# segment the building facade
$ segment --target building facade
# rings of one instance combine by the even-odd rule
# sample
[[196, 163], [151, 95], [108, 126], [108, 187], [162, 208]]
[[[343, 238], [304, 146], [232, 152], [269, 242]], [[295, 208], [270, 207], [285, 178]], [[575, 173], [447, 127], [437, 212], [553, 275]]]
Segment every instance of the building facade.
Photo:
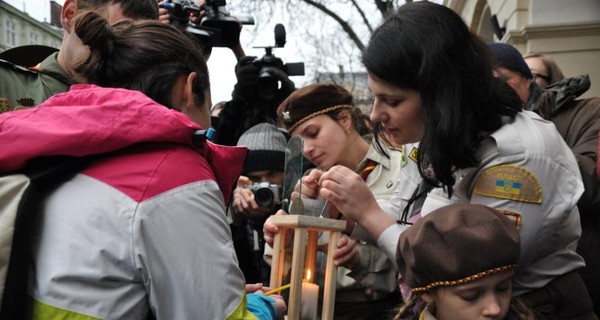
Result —
[[[0, 52], [19, 46], [28, 45], [42, 45], [57, 48], [61, 45], [64, 29], [50, 23], [42, 22], [38, 21], [32, 17], [3, 1], [0, 1]], [[57, 6], [61, 6], [52, 0], [51, 4], [53, 12]]]
[[591, 81], [591, 87], [583, 97], [600, 96], [600, 1], [594, 0], [445, 0], [443, 4], [461, 15], [472, 31], [488, 42], [503, 42], [513, 44], [522, 54], [535, 53], [542, 54], [554, 59], [560, 67], [567, 78], [584, 74], [589, 74]]

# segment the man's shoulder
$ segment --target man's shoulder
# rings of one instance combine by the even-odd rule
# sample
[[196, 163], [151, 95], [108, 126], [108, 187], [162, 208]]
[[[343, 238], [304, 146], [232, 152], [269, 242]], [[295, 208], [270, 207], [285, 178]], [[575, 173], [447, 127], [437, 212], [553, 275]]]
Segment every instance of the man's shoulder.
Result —
[[573, 119], [578, 119], [585, 120], [585, 122], [594, 122], [600, 119], [600, 97], [589, 97], [587, 98], [581, 98], [573, 100], [565, 104], [561, 110], [561, 112], [557, 112], [555, 116], [556, 119], [566, 119], [573, 122]]
[[38, 77], [37, 72], [18, 65], [16, 65], [8, 61], [0, 59], [0, 113], [18, 109], [21, 107], [34, 106], [37, 96], [28, 92], [33, 91], [30, 84]]
[[8, 80], [7, 76], [8, 78], [12, 73], [16, 76], [37, 76], [38, 71], [34, 70], [18, 65], [12, 63], [8, 61], [0, 59], [0, 72], [2, 72], [2, 77], [0, 77], [0, 81], [3, 80]]
[[51, 66], [48, 71], [41, 72], [38, 67], [33, 67], [29, 68], [18, 65], [6, 60], [0, 59], [0, 113], [25, 107], [30, 107], [38, 105], [43, 102], [49, 97], [57, 93], [68, 91], [71, 82], [67, 81], [68, 77], [55, 70], [60, 67], [53, 68], [53, 65], [57, 64], [53, 55], [42, 61]]
[[[576, 104], [581, 106], [581, 107], [585, 106], [589, 107], [600, 108], [600, 97], [596, 96], [595, 97], [583, 98], [578, 99], [574, 101]], [[595, 110], [599, 112], [600, 112], [600, 109]]]

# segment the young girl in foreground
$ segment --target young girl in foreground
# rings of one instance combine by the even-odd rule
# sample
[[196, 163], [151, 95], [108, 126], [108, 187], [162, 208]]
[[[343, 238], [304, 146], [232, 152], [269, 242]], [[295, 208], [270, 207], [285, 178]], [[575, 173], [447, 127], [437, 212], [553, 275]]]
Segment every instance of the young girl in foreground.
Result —
[[457, 319], [466, 320], [487, 318], [500, 319], [534, 319], [531, 311], [516, 299], [512, 297], [512, 276], [520, 255], [519, 235], [515, 222], [493, 209], [480, 205], [450, 205], [434, 211], [417, 222], [400, 236], [398, 244], [397, 266], [412, 289], [412, 298], [400, 308], [394, 319], [417, 319], [421, 320], [442, 319]]

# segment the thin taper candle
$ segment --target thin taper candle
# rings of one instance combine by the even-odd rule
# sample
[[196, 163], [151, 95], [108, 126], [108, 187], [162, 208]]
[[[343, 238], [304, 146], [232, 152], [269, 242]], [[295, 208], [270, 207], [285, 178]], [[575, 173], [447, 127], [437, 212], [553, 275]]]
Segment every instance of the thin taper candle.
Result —
[[265, 295], [268, 296], [286, 289], [290, 288], [291, 284], [291, 283], [276, 288], [266, 292]]

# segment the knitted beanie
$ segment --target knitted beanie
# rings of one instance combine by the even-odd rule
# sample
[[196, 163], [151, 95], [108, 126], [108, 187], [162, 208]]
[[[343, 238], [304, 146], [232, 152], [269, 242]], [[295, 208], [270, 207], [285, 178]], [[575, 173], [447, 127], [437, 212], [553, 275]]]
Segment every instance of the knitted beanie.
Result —
[[529, 68], [520, 52], [513, 46], [509, 44], [503, 43], [490, 43], [488, 45], [490, 49], [491, 54], [494, 65], [506, 68], [519, 73], [525, 77], [529, 79], [534, 78]]
[[352, 95], [348, 90], [336, 84], [330, 83], [315, 83], [296, 90], [281, 103], [278, 109], [282, 121], [290, 133], [298, 126], [304, 122], [318, 115], [334, 111], [343, 108], [352, 108], [352, 104], [353, 100]]
[[284, 171], [285, 151], [287, 139], [283, 131], [278, 128], [274, 125], [269, 123], [260, 123], [246, 130], [240, 137], [236, 145], [248, 147], [249, 151], [245, 164], [243, 172], [258, 171], [265, 171], [263, 170], [282, 172]]
[[520, 252], [519, 235], [515, 222], [511, 220], [498, 211], [482, 205], [466, 205], [458, 204], [444, 207], [431, 212], [402, 233], [399, 240], [397, 250], [397, 264], [400, 272], [413, 292], [421, 292], [442, 286], [450, 286], [464, 284], [488, 275], [507, 270], [513, 269], [519, 261]]

